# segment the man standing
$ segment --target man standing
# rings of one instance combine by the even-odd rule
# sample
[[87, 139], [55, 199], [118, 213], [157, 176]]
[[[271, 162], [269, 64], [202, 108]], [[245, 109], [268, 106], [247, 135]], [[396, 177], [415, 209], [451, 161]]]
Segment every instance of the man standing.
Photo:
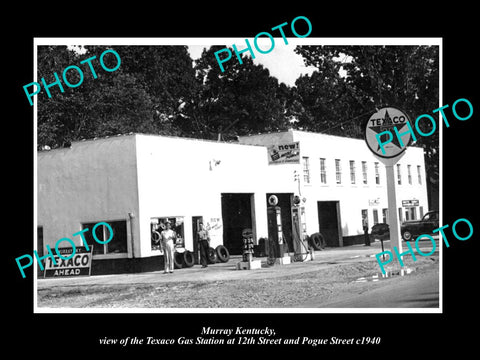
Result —
[[368, 223], [368, 219], [366, 215], [365, 214], [362, 218], [362, 224], [364, 232], [364, 236], [365, 246], [370, 246], [370, 237], [368, 233], [369, 227]]
[[202, 268], [206, 268], [208, 263], [208, 258], [209, 242], [210, 240], [209, 235], [207, 230], [204, 226], [203, 223], [199, 223], [199, 227], [200, 229], [198, 232], [198, 238], [200, 250], [200, 260], [202, 267]]
[[173, 258], [174, 254], [174, 244], [176, 237], [176, 233], [171, 228], [171, 223], [168, 219], [165, 223], [166, 228], [161, 233], [163, 252], [164, 250], [164, 259], [165, 269], [164, 273], [173, 273], [174, 266], [174, 262]]

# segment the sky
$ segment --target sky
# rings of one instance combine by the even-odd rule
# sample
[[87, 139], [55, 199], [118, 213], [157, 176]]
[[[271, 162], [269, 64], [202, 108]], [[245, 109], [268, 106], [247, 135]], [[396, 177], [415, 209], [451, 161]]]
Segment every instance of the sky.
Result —
[[[253, 59], [254, 63], [262, 65], [269, 70], [271, 76], [276, 77], [279, 81], [284, 83], [289, 86], [294, 86], [297, 78], [302, 74], [310, 74], [316, 69], [313, 67], [306, 67], [303, 63], [303, 58], [294, 52], [295, 45], [291, 44], [285, 44], [281, 38], [279, 39], [276, 38], [273, 50], [267, 54], [262, 54], [254, 50], [255, 59]], [[195, 60], [199, 58], [203, 49], [211, 45], [188, 45], [188, 47], [191, 57]], [[266, 50], [271, 46], [270, 42], [263, 44], [259, 40], [258, 44], [260, 48]], [[239, 50], [239, 51], [247, 47], [240, 43], [235, 44]], [[237, 61], [234, 53], [229, 61]], [[249, 51], [243, 54], [249, 54]]]
[[[315, 67], [306, 67], [303, 62], [303, 58], [294, 52], [296, 39], [288, 38], [288, 44], [285, 44], [282, 38], [275, 38], [274, 49], [267, 54], [263, 54], [255, 50], [252, 39], [249, 40], [251, 45], [254, 49], [255, 59], [253, 59], [255, 64], [261, 64], [269, 70], [271, 76], [276, 77], [280, 83], [282, 82], [289, 86], [294, 86], [297, 78], [303, 74], [311, 74], [315, 69]], [[186, 43], [191, 57], [194, 61], [199, 58], [204, 48], [209, 48], [211, 45], [190, 44]], [[271, 46], [269, 38], [259, 38], [258, 46], [265, 51]], [[232, 43], [225, 45], [231, 48], [234, 42], [239, 51], [247, 47], [245, 43], [241, 44], [242, 39], [231, 39]], [[85, 51], [75, 46], [71, 45], [69, 47], [73, 48], [80, 54]], [[237, 61], [234, 53], [230, 61]], [[249, 51], [243, 54], [250, 56]]]

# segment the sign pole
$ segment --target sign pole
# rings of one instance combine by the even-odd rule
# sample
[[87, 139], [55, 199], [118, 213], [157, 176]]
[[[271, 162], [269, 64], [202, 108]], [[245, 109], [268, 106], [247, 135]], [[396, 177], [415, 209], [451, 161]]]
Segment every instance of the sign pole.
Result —
[[401, 110], [393, 107], [386, 107], [376, 111], [369, 119], [366, 124], [365, 139], [367, 145], [377, 159], [385, 165], [386, 171], [389, 225], [391, 252], [394, 253], [394, 246], [399, 254], [403, 253], [397, 210], [396, 188], [395, 183], [394, 166], [405, 153], [406, 147], [411, 143], [412, 137], [412, 129], [408, 126], [409, 120], [407, 114]]
[[390, 240], [390, 245], [392, 253], [394, 253], [393, 247], [395, 246], [397, 248], [399, 253], [402, 253], [402, 245], [399, 226], [397, 210], [396, 206], [397, 206], [396, 196], [395, 181], [393, 166], [393, 164], [386, 164], [387, 191], [388, 203], [389, 222]]

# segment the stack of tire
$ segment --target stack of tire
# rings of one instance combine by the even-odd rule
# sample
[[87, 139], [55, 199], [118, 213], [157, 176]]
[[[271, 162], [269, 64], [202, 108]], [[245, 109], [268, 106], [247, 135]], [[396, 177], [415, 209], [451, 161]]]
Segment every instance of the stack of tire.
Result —
[[[208, 253], [208, 260], [210, 264], [215, 264], [213, 263], [220, 262], [225, 263], [229, 261], [230, 255], [228, 250], [224, 245], [220, 245], [215, 248], [210, 247]], [[174, 265], [176, 269], [187, 268], [191, 267], [195, 264], [194, 254], [186, 249], [184, 252], [174, 252]]]
[[211, 247], [209, 248], [208, 255], [208, 260], [210, 264], [215, 264], [213, 263], [220, 262], [225, 263], [229, 261], [230, 257], [230, 255], [228, 249], [223, 245], [218, 245], [215, 249]]
[[174, 265], [175, 269], [188, 268], [193, 266], [194, 264], [194, 257], [193, 253], [187, 250], [183, 251], [185, 252], [174, 252]]

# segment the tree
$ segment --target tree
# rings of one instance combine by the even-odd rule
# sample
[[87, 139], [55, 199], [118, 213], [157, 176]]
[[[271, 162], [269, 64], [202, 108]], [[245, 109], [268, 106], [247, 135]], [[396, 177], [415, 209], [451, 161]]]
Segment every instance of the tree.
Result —
[[[84, 54], [63, 46], [40, 46], [38, 52], [38, 79], [45, 77], [47, 83], [53, 83], [55, 71], [61, 80], [63, 71], [67, 66], [74, 65], [79, 66], [84, 71], [84, 80], [77, 88], [70, 88], [65, 85], [63, 94], [56, 85], [51, 88], [52, 97], [48, 98], [43, 90], [38, 96], [38, 147], [47, 145], [54, 149], [75, 140], [132, 132], [178, 135], [181, 133], [175, 122], [182, 112], [180, 105], [192, 96], [192, 83], [196, 81], [192, 65], [192, 61], [184, 46], [151, 46], [147, 47], [127, 46], [119, 46], [111, 47], [120, 55], [121, 63], [119, 69], [113, 72], [104, 71], [98, 62], [101, 55], [109, 46], [86, 46]], [[94, 79], [87, 65], [80, 65], [80, 61], [96, 56], [92, 62], [98, 77]], [[69, 81], [74, 84], [80, 80], [78, 74], [71, 70], [68, 74]], [[105, 56], [104, 61], [108, 68], [114, 68], [107, 63], [114, 60]]]
[[196, 92], [190, 103], [186, 104], [184, 125], [182, 129], [187, 132], [191, 132], [200, 137], [214, 139], [220, 137], [234, 136], [282, 129], [286, 127], [285, 106], [285, 90], [280, 87], [276, 78], [270, 76], [269, 71], [261, 65], [255, 65], [250, 57], [242, 55], [242, 65], [234, 58], [225, 65], [225, 71], [221, 73], [213, 53], [223, 47], [213, 46], [204, 51], [195, 66], [197, 82]]
[[295, 51], [303, 56], [305, 64], [317, 67], [318, 71], [310, 76], [300, 78], [297, 82], [298, 92], [302, 95], [307, 91], [319, 96], [318, 102], [331, 106], [323, 105], [333, 112], [340, 108], [343, 113], [348, 115], [337, 119], [347, 119], [364, 112], [373, 111], [377, 108], [385, 106], [395, 106], [407, 111], [412, 118], [424, 113], [428, 113], [437, 107], [438, 101], [438, 47], [434, 46], [297, 46]]
[[[315, 66], [318, 70], [310, 76], [304, 76], [297, 80], [295, 94], [304, 107], [303, 111], [299, 114], [301, 120], [299, 124], [315, 131], [325, 131], [359, 138], [363, 137], [364, 125], [375, 109], [387, 106], [394, 106], [406, 111], [412, 123], [420, 114], [432, 114], [432, 110], [438, 108], [439, 100], [439, 46], [297, 46], [295, 51], [303, 57], [305, 64]], [[424, 148], [428, 176], [431, 186], [438, 188], [439, 140], [439, 131], [428, 137], [417, 137], [416, 145]], [[421, 127], [422, 132], [429, 133], [432, 126], [427, 122], [422, 122]], [[437, 124], [441, 123], [437, 116]]]

